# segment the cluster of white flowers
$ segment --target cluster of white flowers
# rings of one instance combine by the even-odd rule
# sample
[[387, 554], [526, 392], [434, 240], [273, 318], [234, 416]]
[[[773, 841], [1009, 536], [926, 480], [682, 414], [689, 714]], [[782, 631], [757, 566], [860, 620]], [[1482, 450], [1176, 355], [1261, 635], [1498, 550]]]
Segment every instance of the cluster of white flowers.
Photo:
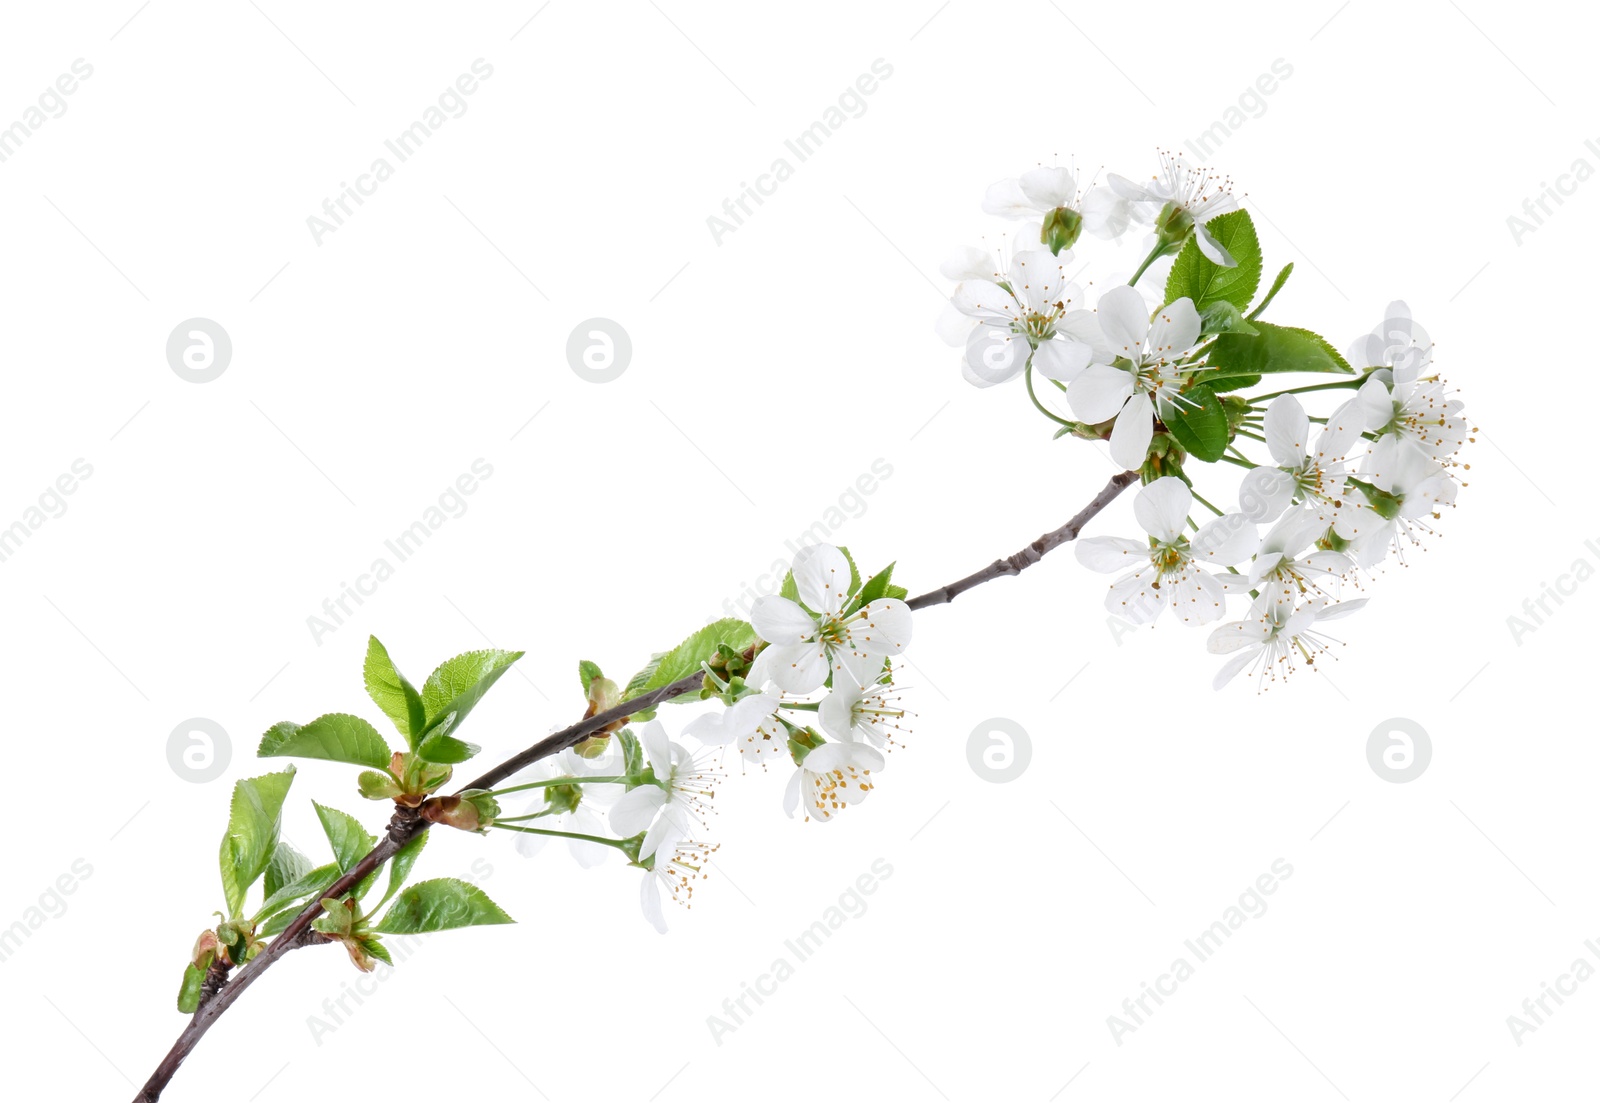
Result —
[[[1207, 625], [1226, 620], [1228, 599], [1250, 600], [1248, 613], [1213, 630], [1208, 650], [1233, 655], [1215, 678], [1217, 688], [1253, 666], [1259, 688], [1326, 653], [1330, 641], [1316, 626], [1359, 609], [1366, 599], [1339, 600], [1392, 553], [1402, 562], [1458, 493], [1458, 453], [1472, 433], [1461, 402], [1432, 368], [1432, 345], [1403, 302], [1390, 303], [1384, 322], [1352, 345], [1345, 360], [1315, 333], [1256, 321], [1288, 276], [1289, 265], [1249, 315], [1262, 270], [1255, 230], [1224, 178], [1163, 153], [1157, 174], [1140, 184], [1111, 173], [1106, 184], [1081, 191], [1072, 170], [1045, 166], [990, 187], [983, 210], [1026, 224], [996, 249], [962, 249], [942, 269], [957, 284], [937, 329], [950, 344], [963, 347], [962, 370], [967, 381], [984, 388], [1023, 377], [1033, 405], [1056, 425], [1056, 435], [1107, 442], [1112, 460], [1144, 479], [1133, 508], [1144, 537], [1080, 539], [1077, 558], [1090, 569], [1118, 575], [1106, 599], [1106, 608], [1136, 624], [1152, 624], [1168, 606], [1184, 625]], [[1132, 239], [1146, 255], [1131, 276], [1090, 300], [1072, 249], [1083, 230], [1114, 243]], [[1199, 463], [1218, 473], [1224, 463], [1244, 470], [1233, 510], [1221, 510], [1193, 489]], [[1338, 381], [1279, 387], [1260, 395], [1238, 393], [1298, 372], [1333, 372]], [[1308, 414], [1298, 395], [1339, 398], [1323, 417]], [[1200, 525], [1190, 516], [1197, 502], [1215, 516]]]
[[764, 768], [775, 762], [793, 765], [782, 799], [786, 813], [825, 822], [866, 798], [885, 763], [884, 752], [908, 732], [890, 660], [904, 651], [912, 634], [911, 608], [897, 596], [864, 599], [852, 563], [838, 547], [815, 545], [801, 549], [792, 564], [793, 597], [763, 596], [752, 607], [751, 624], [763, 642], [743, 676], [720, 684], [723, 704], [690, 720], [682, 729], [683, 742], [672, 740], [659, 719], [641, 725], [635, 738], [643, 759], [631, 773], [619, 740], [609, 739], [589, 758], [570, 749], [537, 764], [511, 781], [536, 793], [530, 816], [502, 817], [501, 823], [540, 819], [539, 829], [519, 834], [519, 849], [531, 857], [553, 837], [566, 836], [574, 858], [587, 867], [602, 861], [615, 842], [601, 833], [608, 828], [617, 840], [640, 838], [634, 861], [648, 872], [641, 886], [641, 907], [652, 925], [664, 933], [663, 893], [687, 906], [713, 847], [696, 838], [706, 827], [723, 757], [729, 748]]

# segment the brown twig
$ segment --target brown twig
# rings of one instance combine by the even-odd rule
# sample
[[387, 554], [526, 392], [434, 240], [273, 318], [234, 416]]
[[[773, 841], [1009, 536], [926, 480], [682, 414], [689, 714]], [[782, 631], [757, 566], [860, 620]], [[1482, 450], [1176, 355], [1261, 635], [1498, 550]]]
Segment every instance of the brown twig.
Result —
[[910, 599], [907, 604], [914, 610], [951, 602], [963, 592], [996, 578], [1016, 574], [1037, 562], [1047, 553], [1060, 545], [1076, 539], [1085, 524], [1105, 508], [1128, 486], [1140, 477], [1136, 471], [1129, 470], [1115, 475], [1087, 506], [1062, 526], [1043, 535], [1021, 550], [955, 582]]
[[[133, 1102], [155, 1103], [189, 1053], [221, 1015], [267, 970], [288, 951], [319, 941], [310, 925], [322, 913], [322, 898], [339, 899], [398, 852], [401, 847], [431, 826], [416, 809], [397, 807], [386, 831], [373, 850], [296, 915], [293, 921], [254, 959], [228, 980], [219, 976], [217, 988], [206, 998]], [[490, 789], [535, 762], [574, 745], [592, 733], [701, 686], [704, 677], [699, 671], [580, 721], [545, 738], [474, 779], [463, 789]], [[909, 600], [913, 610], [950, 602], [961, 593], [995, 578], [1018, 574], [1054, 548], [1077, 537], [1083, 526], [1139, 477], [1136, 472], [1128, 471], [1115, 475], [1090, 503], [1062, 527], [1042, 536], [1017, 553], [964, 578]]]

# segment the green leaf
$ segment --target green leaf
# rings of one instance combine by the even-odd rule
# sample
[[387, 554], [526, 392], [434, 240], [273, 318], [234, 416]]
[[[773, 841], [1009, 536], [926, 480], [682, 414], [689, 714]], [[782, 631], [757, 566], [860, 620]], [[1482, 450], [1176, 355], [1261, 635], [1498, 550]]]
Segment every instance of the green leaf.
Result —
[[580, 680], [584, 694], [588, 695], [591, 683], [596, 679], [604, 676], [598, 665], [588, 660], [580, 660], [579, 665]]
[[1262, 377], [1258, 372], [1254, 374], [1231, 374], [1209, 375], [1205, 377], [1205, 385], [1218, 394], [1254, 386], [1259, 383]]
[[456, 725], [462, 723], [481, 698], [524, 652], [497, 650], [470, 651], [445, 661], [431, 673], [421, 691], [421, 698], [427, 717], [427, 728], [431, 731], [447, 714], [454, 713]]
[[1261, 301], [1247, 317], [1253, 321], [1262, 313], [1283, 287], [1293, 270], [1295, 264], [1291, 262], [1282, 269], [1274, 280], [1268, 291]]
[[361, 945], [369, 955], [382, 961], [388, 966], [393, 967], [394, 963], [389, 951], [376, 936], [370, 935], [362, 939]]
[[341, 874], [349, 872], [374, 846], [376, 841], [353, 816], [317, 803], [313, 802], [317, 814], [330, 843]]
[[848, 562], [851, 570], [851, 578], [850, 585], [847, 591], [847, 595], [854, 595], [860, 589], [862, 581], [860, 573], [854, 560], [849, 551], [846, 547], [840, 546], [838, 549]]
[[296, 905], [314, 895], [324, 891], [344, 872], [336, 862], [313, 868], [308, 868], [301, 876], [270, 891], [257, 913], [256, 920], [259, 926], [262, 919], [290, 905]]
[[258, 757], [298, 757], [346, 763], [377, 768], [387, 768], [393, 754], [380, 733], [367, 721], [354, 715], [334, 713], [321, 716], [303, 726], [286, 721], [276, 724], [265, 733], [258, 749]]
[[748, 622], [735, 618], [724, 618], [706, 626], [691, 635], [671, 651], [654, 655], [644, 669], [637, 673], [626, 688], [623, 696], [629, 699], [669, 684], [700, 669], [701, 663], [710, 659], [716, 654], [719, 644], [736, 651], [743, 651], [757, 642], [758, 636]]
[[803, 605], [800, 601], [797, 585], [791, 570], [785, 576], [779, 590], [779, 596]]
[[1208, 386], [1199, 385], [1184, 393], [1182, 402], [1163, 409], [1163, 421], [1184, 449], [1196, 458], [1206, 462], [1216, 462], [1224, 454], [1229, 438], [1227, 416], [1220, 399]]
[[1168, 304], [1184, 297], [1190, 298], [1198, 311], [1217, 301], [1228, 301], [1241, 310], [1247, 308], [1257, 289], [1262, 271], [1262, 256], [1253, 222], [1248, 212], [1241, 209], [1218, 216], [1206, 223], [1206, 227], [1238, 263], [1232, 268], [1222, 267], [1209, 259], [1200, 250], [1195, 236], [1191, 236], [1182, 247], [1169, 274], [1165, 297]]
[[397, 934], [423, 933], [472, 926], [510, 923], [514, 921], [476, 886], [456, 879], [443, 878], [421, 882], [405, 889], [374, 930], [384, 933]]
[[440, 719], [419, 742], [416, 749], [417, 756], [425, 761], [442, 764], [456, 764], [467, 760], [476, 755], [481, 749], [478, 745], [460, 740], [448, 734], [458, 720], [457, 713], [450, 712]]
[[182, 1013], [191, 1014], [198, 1010], [201, 990], [206, 972], [190, 962], [185, 968], [176, 1007]]
[[1219, 337], [1209, 351], [1207, 362], [1220, 370], [1219, 375], [1244, 375], [1283, 372], [1334, 372], [1355, 374], [1348, 362], [1322, 337], [1308, 330], [1255, 322], [1258, 335], [1227, 334]]
[[[893, 586], [891, 580], [895, 562], [891, 564], [869, 579], [861, 588], [859, 596], [862, 606], [883, 598], [899, 596], [903, 597], [906, 592], [903, 588]], [[900, 590], [898, 595], [892, 591]]]
[[429, 837], [429, 833], [425, 832], [417, 835], [400, 849], [390, 862], [390, 878], [386, 892], [376, 905], [368, 910], [369, 914], [383, 907], [401, 888], [411, 873]]
[[390, 718], [402, 736], [413, 746], [415, 737], [420, 735], [426, 726], [426, 716], [422, 699], [415, 688], [400, 674], [381, 642], [375, 637], [370, 637], [363, 672], [366, 689], [373, 702]]
[[1239, 307], [1226, 300], [1218, 300], [1207, 305], [1200, 313], [1202, 324], [1202, 336], [1209, 336], [1232, 332], [1254, 336], [1259, 331], [1244, 319]]
[[278, 844], [281, 825], [281, 810], [296, 769], [291, 765], [284, 771], [241, 780], [235, 784], [230, 811], [229, 826], [221, 844], [219, 862], [225, 895], [230, 917], [241, 915], [247, 891], [265, 871]]
[[265, 872], [263, 888], [266, 895], [270, 897], [282, 887], [295, 881], [302, 877], [312, 869], [312, 862], [286, 841], [280, 841], [275, 849]]

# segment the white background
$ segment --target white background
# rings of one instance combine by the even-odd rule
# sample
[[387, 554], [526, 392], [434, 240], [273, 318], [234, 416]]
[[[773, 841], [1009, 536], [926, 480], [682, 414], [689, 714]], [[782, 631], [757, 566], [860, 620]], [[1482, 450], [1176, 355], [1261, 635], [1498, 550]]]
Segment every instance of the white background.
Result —
[[[1592, 1083], [1600, 983], [1584, 984], [1517, 1046], [1506, 1021], [1600, 936], [1593, 863], [1592, 583], [1517, 643], [1506, 620], [1582, 557], [1596, 564], [1584, 418], [1598, 183], [1587, 182], [1519, 245], [1505, 219], [1593, 149], [1592, 36], [1571, 7], [1469, 3], [1258, 5], [847, 4], [517, 3], [461, 6], [125, 3], [8, 9], [0, 42], [0, 123], [18, 117], [80, 57], [94, 73], [0, 168], [8, 414], [0, 450], [0, 523], [15, 521], [79, 457], [94, 473], [0, 570], [11, 797], [0, 928], [20, 920], [79, 858], [93, 871], [0, 968], [6, 1082], [63, 1099], [129, 1098], [180, 1030], [173, 1002], [185, 954], [221, 902], [214, 858], [232, 781], [260, 772], [253, 743], [273, 721], [370, 707], [358, 675], [368, 632], [418, 681], [444, 656], [491, 643], [528, 651], [469, 723], [491, 762], [580, 714], [575, 661], [592, 657], [617, 678], [715, 614], [880, 458], [893, 470], [834, 538], [918, 591], [960, 576], [1065, 521], [1113, 471], [1101, 447], [1052, 439], [1018, 387], [973, 391], [933, 332], [947, 250], [1002, 227], [978, 211], [985, 185], [1044, 161], [1146, 175], [1156, 150], [1196, 139], [1281, 57], [1294, 70], [1214, 155], [1255, 209], [1269, 268], [1298, 266], [1270, 315], [1347, 343], [1407, 299], [1482, 431], [1444, 537], [1376, 581], [1333, 670], [1257, 697], [1243, 681], [1216, 695], [1202, 635], [1169, 625], [1116, 637], [1100, 605], [1103, 584], [1066, 553], [918, 617], [907, 680], [920, 718], [868, 803], [827, 826], [784, 819], [779, 773], [731, 778], [718, 797], [716, 870], [664, 939], [638, 915], [636, 870], [580, 871], [559, 847], [526, 862], [502, 838], [436, 838], [418, 875], [493, 869], [484, 886], [522, 925], [437, 935], [319, 1045], [308, 1019], [357, 976], [337, 950], [294, 953], [229, 1013], [177, 1076], [169, 1100], [284, 1100], [319, 1091], [663, 1100], [769, 1098], [1486, 1100], [1573, 1098]], [[1118, 1046], [1108, 1019], [1281, 857], [1294, 874], [1193, 978]], [[316, 642], [306, 623], [480, 457], [494, 475], [346, 624]], [[705, 222], [881, 57], [893, 75], [743, 226], [717, 244]], [[306, 222], [481, 57], [494, 74], [343, 226], [316, 243]], [[706, 1024], [881, 857], [894, 872], [809, 962], [718, 1046]], [[286, 836], [320, 854], [310, 797], [383, 821], [341, 766], [308, 763], [295, 784]], [[167, 334], [196, 315], [224, 325], [235, 351], [221, 379], [194, 386], [167, 367]], [[626, 327], [634, 358], [617, 382], [592, 385], [567, 366], [567, 334], [596, 315]], [[1432, 764], [1411, 784], [1386, 782], [1367, 763], [1368, 734], [1394, 716], [1431, 734]], [[968, 735], [993, 716], [1030, 732], [1032, 763], [1009, 784], [987, 782], [967, 764]], [[196, 785], [168, 766], [168, 735], [187, 717], [214, 719], [232, 743], [224, 776]], [[1135, 531], [1124, 500], [1092, 532]]]

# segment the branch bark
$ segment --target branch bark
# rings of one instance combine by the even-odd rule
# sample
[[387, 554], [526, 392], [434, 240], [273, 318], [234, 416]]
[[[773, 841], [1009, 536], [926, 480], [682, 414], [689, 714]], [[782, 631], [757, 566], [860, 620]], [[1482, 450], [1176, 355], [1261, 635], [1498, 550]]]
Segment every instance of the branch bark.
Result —
[[1128, 486], [1140, 477], [1136, 471], [1128, 470], [1115, 475], [1087, 506], [1062, 526], [1043, 535], [1021, 550], [957, 581], [910, 599], [907, 604], [914, 610], [951, 602], [962, 593], [995, 578], [1017, 574], [1037, 562], [1051, 550], [1078, 537], [1084, 525], [1110, 504]]
[[[322, 912], [320, 898], [338, 899], [391, 858], [405, 844], [431, 826], [416, 809], [397, 807], [386, 831], [372, 851], [295, 916], [294, 920], [255, 958], [218, 987], [200, 1007], [132, 1103], [155, 1103], [182, 1063], [214, 1023], [265, 972], [289, 951], [316, 942], [310, 925]], [[578, 722], [545, 738], [495, 766], [460, 789], [490, 789], [539, 760], [573, 746], [592, 733], [701, 686], [704, 676], [700, 671]], [[912, 610], [948, 603], [962, 593], [995, 578], [1018, 574], [1055, 548], [1076, 538], [1083, 526], [1139, 477], [1133, 470], [1115, 475], [1089, 504], [1062, 527], [1045, 534], [1020, 551], [959, 580], [909, 600]]]

